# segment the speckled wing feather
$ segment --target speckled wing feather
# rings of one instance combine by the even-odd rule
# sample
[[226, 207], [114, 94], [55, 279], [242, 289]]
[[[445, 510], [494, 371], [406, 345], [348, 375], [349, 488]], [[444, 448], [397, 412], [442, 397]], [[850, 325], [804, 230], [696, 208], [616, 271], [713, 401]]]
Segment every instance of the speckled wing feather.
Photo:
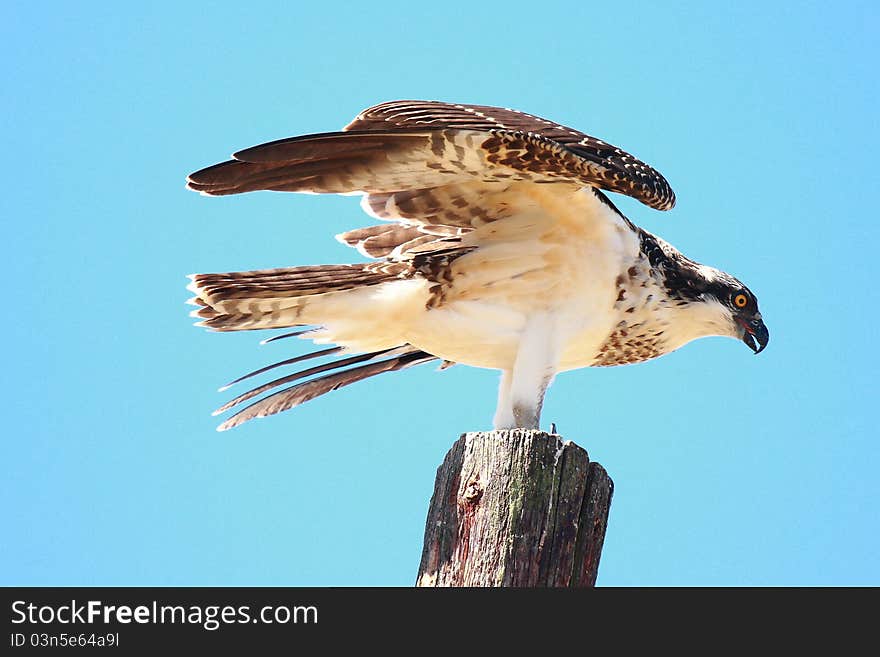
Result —
[[560, 145], [589, 163], [587, 169], [593, 178], [587, 182], [599, 188], [628, 195], [651, 207], [661, 210], [671, 209], [675, 203], [675, 195], [669, 184], [660, 173], [635, 157], [615, 146], [576, 130], [540, 117], [515, 110], [481, 105], [455, 104], [436, 101], [402, 100], [383, 103], [362, 111], [344, 130], [346, 131], [367, 131], [386, 130], [391, 126], [402, 129], [410, 129], [417, 126], [452, 128], [463, 130], [493, 131], [498, 130], [534, 134]]
[[358, 249], [363, 255], [373, 258], [385, 258], [393, 260], [405, 259], [422, 250], [428, 251], [445, 247], [470, 229], [428, 224], [424, 225], [404, 225], [396, 223], [394, 224], [382, 224], [356, 229], [337, 235], [337, 239], [343, 243]]
[[[623, 151], [591, 137], [538, 118], [510, 110], [419, 101], [397, 101], [366, 110], [342, 132], [309, 135], [276, 141], [237, 152], [233, 160], [200, 170], [189, 177], [189, 187], [206, 195], [224, 195], [260, 190], [324, 193], [361, 192], [382, 195], [478, 183], [483, 192], [503, 192], [511, 182], [560, 183], [581, 187], [588, 185], [627, 194], [655, 208], [668, 209], [674, 204], [674, 195], [662, 175]], [[466, 226], [454, 213], [450, 218], [440, 214], [435, 223]]]

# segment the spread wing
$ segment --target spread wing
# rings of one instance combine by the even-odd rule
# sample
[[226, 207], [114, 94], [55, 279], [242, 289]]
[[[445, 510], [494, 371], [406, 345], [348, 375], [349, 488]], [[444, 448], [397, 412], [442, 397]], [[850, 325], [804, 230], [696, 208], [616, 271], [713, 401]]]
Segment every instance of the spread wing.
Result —
[[395, 101], [365, 110], [341, 132], [309, 135], [275, 141], [234, 153], [234, 159], [196, 172], [189, 177], [189, 188], [214, 196], [258, 190], [292, 191], [324, 193], [383, 193], [436, 187], [457, 183], [501, 184], [513, 181], [556, 182], [595, 187], [632, 196], [647, 205], [664, 210], [674, 206], [674, 194], [665, 179], [651, 167], [618, 148], [577, 131], [534, 116], [507, 109], [423, 101]]
[[[529, 134], [539, 137], [531, 150], [523, 154], [508, 152], [503, 159], [520, 156], [523, 160], [538, 159], [545, 155], [542, 151], [546, 148], [553, 151], [552, 145], [562, 146], [565, 155], [551, 165], [561, 164], [572, 167], [567, 171], [572, 181], [628, 195], [651, 207], [661, 210], [669, 210], [674, 206], [675, 196], [669, 184], [659, 172], [628, 153], [597, 138], [537, 116], [514, 110], [489, 106], [454, 104], [435, 101], [413, 101], [405, 100], [384, 103], [363, 111], [346, 127], [344, 131], [366, 131], [426, 127], [494, 132]], [[571, 159], [567, 154], [573, 154], [578, 159]], [[521, 167], [530, 168], [522, 160]], [[493, 141], [488, 148], [496, 146]], [[515, 160], [509, 165], [517, 166]]]
[[653, 208], [668, 210], [676, 201], [668, 182], [654, 169], [620, 149], [588, 135], [535, 116], [508, 109], [427, 101], [394, 101], [365, 110], [341, 132], [306, 135], [276, 141], [239, 151], [229, 161], [192, 173], [187, 186], [206, 195], [218, 196], [260, 190], [323, 193], [364, 193], [363, 208], [377, 218], [398, 222], [398, 226], [374, 226], [339, 235], [339, 239], [369, 256], [395, 259], [405, 253], [446, 247], [450, 240], [483, 224], [516, 214], [529, 199], [528, 188], [535, 184], [550, 185], [562, 198], [586, 186], [626, 194]]

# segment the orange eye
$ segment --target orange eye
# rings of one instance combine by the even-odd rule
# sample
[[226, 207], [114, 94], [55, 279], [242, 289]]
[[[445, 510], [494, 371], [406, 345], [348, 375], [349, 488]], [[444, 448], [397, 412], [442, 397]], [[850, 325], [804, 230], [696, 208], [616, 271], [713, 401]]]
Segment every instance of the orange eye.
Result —
[[747, 306], [748, 302], [748, 298], [743, 294], [737, 294], [734, 298], [734, 303], [737, 308], [743, 308]]

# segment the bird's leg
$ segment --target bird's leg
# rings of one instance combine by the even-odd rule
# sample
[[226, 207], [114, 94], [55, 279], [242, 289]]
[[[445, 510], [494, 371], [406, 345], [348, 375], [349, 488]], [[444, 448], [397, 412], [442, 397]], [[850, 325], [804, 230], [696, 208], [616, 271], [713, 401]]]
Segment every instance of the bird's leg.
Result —
[[512, 378], [512, 370], [503, 370], [499, 384], [498, 399], [493, 425], [495, 429], [509, 429], [516, 427], [510, 395]]
[[541, 411], [546, 390], [552, 380], [552, 374], [548, 374], [538, 381], [536, 386], [530, 386], [529, 394], [522, 397], [520, 402], [514, 402], [513, 407], [513, 412], [515, 427], [519, 428], [534, 429], [539, 429]]
[[[541, 410], [545, 393], [555, 374], [557, 354], [556, 340], [552, 321], [545, 316], [539, 315], [529, 319], [521, 337], [512, 373], [506, 372], [502, 378], [502, 386], [499, 395], [499, 406], [496, 415], [496, 428], [517, 428], [538, 429]], [[505, 391], [505, 382], [510, 387]]]

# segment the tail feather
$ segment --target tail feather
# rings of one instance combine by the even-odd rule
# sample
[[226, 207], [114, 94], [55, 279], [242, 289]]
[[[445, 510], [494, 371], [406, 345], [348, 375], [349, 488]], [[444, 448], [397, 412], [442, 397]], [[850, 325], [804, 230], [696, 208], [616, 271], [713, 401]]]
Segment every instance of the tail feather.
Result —
[[190, 275], [191, 282], [187, 288], [196, 295], [188, 302], [198, 308], [190, 313], [193, 317], [203, 320], [198, 325], [220, 331], [248, 330], [297, 326], [313, 323], [302, 318], [302, 310], [318, 296], [363, 288], [406, 277], [411, 270], [409, 263], [376, 262], [356, 264], [308, 266], [236, 272]]
[[[326, 363], [303, 370], [294, 373], [271, 381], [259, 386], [236, 397], [214, 411], [212, 415], [218, 415], [244, 402], [281, 385], [327, 371], [371, 360], [397, 352], [400, 348], [351, 356]], [[242, 380], [250, 377], [245, 375]], [[411, 350], [407, 346], [406, 351]], [[230, 387], [224, 385], [224, 389]]]
[[293, 337], [297, 337], [314, 332], [320, 331], [323, 327], [310, 327], [312, 328], [303, 329], [274, 336], [264, 339], [259, 343], [263, 345], [276, 341]]
[[258, 314], [246, 313], [225, 313], [210, 307], [206, 307], [200, 310], [191, 312], [189, 316], [204, 320], [194, 324], [216, 331], [227, 331], [254, 330], [304, 325], [296, 320], [299, 311], [295, 306], [286, 313], [275, 312], [271, 314], [263, 312]]
[[[342, 359], [279, 379], [242, 395], [219, 409], [215, 414], [225, 411], [272, 388], [290, 381], [328, 370], [342, 368], [355, 363], [366, 361], [374, 361], [355, 367], [345, 369], [297, 384], [263, 398], [246, 407], [218, 426], [217, 431], [225, 431], [257, 417], [267, 417], [284, 411], [304, 403], [332, 391], [378, 374], [400, 370], [437, 359], [433, 355], [407, 346], [400, 348]], [[406, 350], [400, 354], [399, 349]], [[380, 360], [384, 356], [392, 356]]]
[[344, 348], [337, 346], [309, 353], [274, 363], [250, 372], [237, 378], [221, 387], [219, 391], [224, 391], [236, 384], [248, 379], [276, 368], [292, 364], [341, 352]]

